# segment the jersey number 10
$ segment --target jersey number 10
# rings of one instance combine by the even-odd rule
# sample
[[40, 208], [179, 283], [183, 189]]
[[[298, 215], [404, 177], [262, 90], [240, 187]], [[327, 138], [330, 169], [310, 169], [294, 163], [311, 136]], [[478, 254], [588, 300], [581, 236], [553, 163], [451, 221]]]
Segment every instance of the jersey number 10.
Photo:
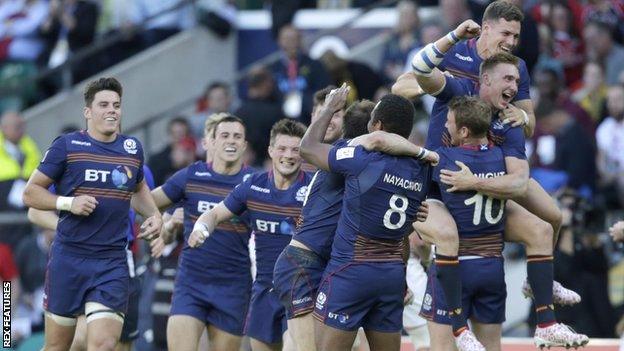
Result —
[[[486, 196], [480, 193], [476, 193], [475, 195], [465, 200], [464, 203], [465, 205], [469, 206], [473, 204], [475, 205], [473, 217], [473, 225], [480, 225], [483, 211], [485, 219], [488, 223], [493, 225], [498, 223], [501, 220], [504, 213], [505, 200], [495, 199], [491, 197]], [[493, 210], [493, 202], [498, 200], [499, 204], [498, 213], [494, 217]], [[484, 200], [484, 196], [485, 198], [485, 209], [483, 208]]]

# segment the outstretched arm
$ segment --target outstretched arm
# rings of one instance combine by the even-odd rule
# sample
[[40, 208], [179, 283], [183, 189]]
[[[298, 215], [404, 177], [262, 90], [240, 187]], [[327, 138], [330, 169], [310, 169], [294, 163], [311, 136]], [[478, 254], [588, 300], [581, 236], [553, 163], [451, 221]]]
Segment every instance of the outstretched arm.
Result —
[[528, 187], [529, 171], [528, 161], [512, 157], [505, 157], [505, 161], [507, 172], [505, 175], [493, 178], [482, 178], [475, 176], [467, 166], [461, 162], [456, 161], [456, 164], [460, 167], [460, 171], [441, 170], [440, 179], [443, 183], [451, 186], [447, 191], [451, 192], [472, 190], [480, 192], [488, 196], [501, 199], [511, 199], [523, 196], [526, 192]]
[[357, 137], [350, 142], [349, 144], [353, 146], [362, 145], [367, 151], [376, 151], [398, 156], [407, 156], [425, 160], [435, 166], [439, 161], [439, 155], [435, 152], [430, 151], [423, 147], [414, 144], [400, 135], [383, 131], [374, 131], [374, 132]]
[[209, 211], [202, 214], [197, 220], [188, 241], [189, 246], [195, 248], [203, 244], [203, 243], [215, 229], [218, 224], [234, 217], [234, 214], [225, 206], [223, 202], [220, 202], [219, 204]]
[[444, 75], [437, 67], [442, 61], [445, 55], [450, 49], [454, 45], [461, 40], [473, 38], [479, 35], [481, 28], [477, 23], [471, 20], [466, 20], [460, 24], [457, 28], [435, 42], [427, 45], [416, 54], [412, 61], [412, 66], [419, 85], [424, 92], [432, 95], [436, 95], [444, 88], [446, 80]]
[[329, 152], [332, 146], [328, 144], [323, 143], [327, 128], [334, 113], [344, 107], [349, 90], [349, 88], [345, 83], [341, 87], [333, 90], [328, 94], [323, 105], [319, 111], [317, 120], [310, 125], [301, 141], [300, 148], [300, 154], [303, 159], [321, 169], [325, 170], [329, 170], [328, 159]]
[[141, 226], [140, 233], [137, 238], [152, 240], [159, 237], [162, 226], [162, 217], [151, 195], [150, 190], [144, 178], [137, 186], [137, 191], [132, 196], [131, 201], [131, 205], [134, 210], [142, 216], [145, 220]]

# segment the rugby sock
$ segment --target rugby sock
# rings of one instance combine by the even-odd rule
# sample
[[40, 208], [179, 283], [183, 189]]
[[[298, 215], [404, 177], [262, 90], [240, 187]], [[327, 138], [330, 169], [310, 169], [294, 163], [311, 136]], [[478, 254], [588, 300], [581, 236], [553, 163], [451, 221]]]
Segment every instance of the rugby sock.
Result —
[[544, 328], [556, 323], [556, 319], [554, 311], [553, 296], [553, 255], [529, 255], [527, 258], [527, 270], [528, 280], [534, 295], [534, 302], [538, 327]]
[[461, 281], [459, 271], [459, 261], [457, 256], [447, 256], [436, 254], [435, 263], [437, 272], [436, 276], [442, 287], [448, 309], [449, 316], [451, 319], [452, 329], [455, 336], [457, 336], [467, 329], [467, 323], [462, 314], [461, 287]]

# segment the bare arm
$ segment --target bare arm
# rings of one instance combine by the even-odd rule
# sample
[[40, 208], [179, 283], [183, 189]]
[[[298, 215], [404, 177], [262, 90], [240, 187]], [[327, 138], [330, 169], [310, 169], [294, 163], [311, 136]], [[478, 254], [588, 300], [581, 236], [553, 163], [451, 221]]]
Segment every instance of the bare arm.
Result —
[[202, 214], [197, 220], [188, 241], [189, 246], [194, 247], [200, 246], [215, 229], [218, 224], [234, 217], [235, 215], [221, 201], [218, 205], [209, 211]]
[[159, 187], [151, 191], [151, 195], [153, 199], [156, 206], [160, 210], [166, 209], [168, 207], [172, 204], [172, 202], [165, 193], [162, 189], [162, 186]]
[[392, 86], [390, 91], [394, 94], [399, 95], [409, 100], [414, 100], [419, 97], [425, 94], [425, 93], [418, 83], [416, 74], [412, 70], [411, 72], [407, 72], [398, 77], [396, 82]]
[[36, 209], [31, 207], [28, 211], [28, 218], [30, 222], [40, 227], [56, 231], [58, 223], [59, 217], [55, 211], [41, 210]]
[[146, 218], [141, 227], [140, 233], [138, 237], [149, 241], [159, 237], [162, 226], [162, 217], [152, 197], [148, 186], [145, 180], [143, 180], [138, 184], [136, 192], [132, 195], [131, 202], [132, 208], [144, 218]]
[[95, 197], [84, 195], [73, 197], [64, 197], [51, 193], [48, 189], [53, 182], [53, 180], [40, 171], [35, 170], [28, 181], [23, 196], [23, 201], [26, 206], [40, 210], [66, 210], [76, 215], [87, 216], [94, 211], [98, 203]]
[[165, 244], [169, 244], [183, 231], [184, 227], [183, 220], [184, 222], [184, 211], [181, 207], [176, 209], [172, 215], [168, 213], [163, 213], [163, 224], [160, 236], [161, 236]]
[[319, 118], [310, 125], [301, 141], [300, 148], [300, 154], [303, 159], [323, 170], [329, 170], [328, 157], [332, 145], [323, 143], [324, 137], [331, 119], [335, 111], [341, 109], [344, 105], [350, 88], [344, 84], [340, 88], [332, 90], [327, 96], [324, 104], [320, 109], [318, 113]]
[[354, 146], [361, 145], [368, 151], [376, 151], [393, 155], [401, 156], [405, 156], [423, 159], [435, 165], [439, 162], [439, 155], [413, 143], [397, 134], [385, 132], [386, 131], [374, 131], [374, 132], [360, 136], [352, 140], [349, 144]]
[[529, 166], [527, 161], [513, 157], [505, 157], [505, 161], [507, 172], [505, 175], [493, 178], [480, 178], [475, 176], [466, 165], [458, 161], [455, 163], [462, 168], [458, 171], [441, 170], [440, 178], [443, 183], [451, 186], [448, 190], [449, 192], [473, 190], [480, 192], [488, 196], [500, 199], [512, 199], [518, 197], [524, 196], [528, 188], [529, 170]]

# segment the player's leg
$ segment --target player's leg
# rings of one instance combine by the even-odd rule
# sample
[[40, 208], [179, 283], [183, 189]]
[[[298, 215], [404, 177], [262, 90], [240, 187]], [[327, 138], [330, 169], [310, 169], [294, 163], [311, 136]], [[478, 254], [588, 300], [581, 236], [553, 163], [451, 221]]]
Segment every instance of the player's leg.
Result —
[[86, 320], [84, 315], [79, 315], [77, 319], [76, 327], [70, 351], [87, 351], [87, 329]]
[[455, 343], [455, 340], [452, 335], [452, 329], [450, 325], [442, 324], [431, 321], [428, 321], [427, 325], [429, 333], [430, 339], [430, 351], [450, 351], [457, 350]]
[[502, 324], [486, 324], [477, 322], [473, 318], [472, 323], [472, 327], [475, 334], [477, 338], [488, 351], [501, 351]]
[[365, 331], [369, 346], [371, 351], [396, 351], [400, 350], [401, 342], [401, 336], [400, 332], [380, 332], [369, 330]]
[[207, 329], [208, 331], [208, 338], [210, 341], [210, 350], [215, 351], [238, 351], [240, 348], [242, 340], [242, 336], [238, 335], [231, 334], [227, 332], [220, 329], [213, 325], [208, 325]]
[[314, 300], [326, 265], [325, 261], [312, 251], [289, 244], [277, 259], [274, 270], [274, 287], [285, 310], [288, 321], [288, 332], [298, 351], [315, 351], [314, 330], [314, 320], [311, 313], [314, 308]]
[[467, 321], [462, 317], [461, 310], [461, 280], [459, 274], [459, 267], [458, 250], [459, 242], [457, 228], [454, 220], [442, 202], [434, 199], [428, 199], [429, 213], [425, 222], [414, 222], [414, 228], [421, 237], [426, 241], [436, 245], [436, 252], [435, 263], [437, 266], [437, 277], [446, 297], [448, 305], [454, 332], [457, 335], [467, 328]]
[[194, 317], [186, 315], [176, 314], [169, 317], [167, 324], [167, 345], [169, 350], [184, 351], [197, 351], [200, 338], [204, 330], [205, 326], [205, 323]]
[[296, 346], [298, 351], [316, 351], [314, 336], [314, 319], [312, 313], [306, 313], [308, 314], [301, 315], [288, 320], [288, 331]]
[[329, 326], [318, 320], [316, 320], [315, 334], [316, 346], [317, 350], [322, 351], [350, 351], [357, 335], [357, 330], [349, 331], [337, 329]]
[[543, 220], [550, 224], [553, 230], [553, 247], [556, 242], [562, 222], [562, 215], [561, 211], [553, 199], [535, 180], [531, 178], [528, 183], [528, 189], [524, 196], [514, 200], [520, 205]]
[[250, 338], [250, 343], [252, 351], [281, 351], [282, 349], [282, 344], [281, 342], [275, 343], [267, 343], [260, 340], [254, 338]]
[[139, 334], [138, 325], [139, 302], [141, 287], [141, 279], [137, 276], [135, 276], [130, 278], [130, 295], [129, 295], [127, 312], [125, 315], [124, 322], [121, 335], [120, 340], [115, 351], [131, 351], [134, 340], [138, 338]]
[[76, 318], [64, 317], [45, 312], [45, 328], [44, 345], [43, 349], [46, 351], [64, 351], [70, 349], [74, 335], [76, 324]]
[[[422, 266], [419, 259], [414, 257], [410, 257], [407, 263], [406, 274], [406, 281], [409, 288], [414, 295], [412, 302], [404, 306], [403, 315], [403, 327], [408, 334], [413, 345], [416, 351], [425, 351], [429, 348], [430, 342], [427, 327], [427, 321], [419, 315], [427, 285], [427, 275]], [[411, 236], [410, 241], [413, 239]]]
[[415, 350], [416, 351], [429, 351], [431, 344], [429, 332], [426, 323], [424, 324], [410, 328], [406, 328], [406, 331]]
[[97, 302], [87, 302], [85, 309], [87, 328], [87, 350], [92, 351], [111, 351], [115, 350], [120, 337], [123, 324], [123, 315], [114, 309]]

